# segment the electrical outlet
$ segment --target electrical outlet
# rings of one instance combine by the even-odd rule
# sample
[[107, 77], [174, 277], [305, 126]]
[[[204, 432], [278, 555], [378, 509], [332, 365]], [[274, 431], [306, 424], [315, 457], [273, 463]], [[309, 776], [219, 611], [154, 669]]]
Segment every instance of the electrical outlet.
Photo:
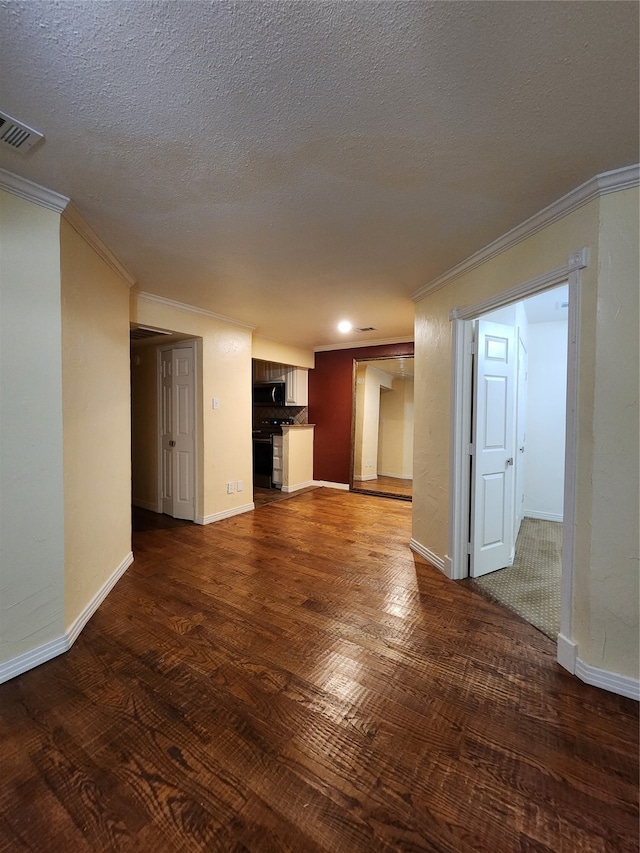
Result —
[[240, 480], [238, 481], [237, 482], [237, 492], [242, 492], [243, 490], [243, 482], [244, 481]]
[[215, 397], [212, 400], [212, 409], [217, 410], [220, 408], [220, 402], [219, 398]]
[[234, 492], [234, 483], [232, 482], [228, 482], [227, 485], [227, 494], [233, 494]]

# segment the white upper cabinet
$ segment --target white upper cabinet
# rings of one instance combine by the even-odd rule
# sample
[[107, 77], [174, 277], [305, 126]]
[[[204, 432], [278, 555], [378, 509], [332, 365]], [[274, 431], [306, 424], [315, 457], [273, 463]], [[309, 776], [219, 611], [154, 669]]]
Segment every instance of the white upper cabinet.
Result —
[[287, 369], [285, 381], [286, 383], [286, 399], [287, 405], [298, 406], [308, 406], [308, 369], [292, 367]]
[[301, 368], [270, 362], [255, 360], [254, 365], [254, 381], [261, 382], [284, 382], [286, 386], [286, 406], [308, 406], [308, 369]]

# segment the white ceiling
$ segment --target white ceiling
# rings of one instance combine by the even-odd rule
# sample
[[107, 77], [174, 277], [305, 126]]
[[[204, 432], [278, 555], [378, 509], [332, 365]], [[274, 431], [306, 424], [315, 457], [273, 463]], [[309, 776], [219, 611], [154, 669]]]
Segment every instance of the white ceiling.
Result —
[[[412, 335], [412, 292], [595, 174], [638, 161], [638, 3], [632, 2], [234, 2], [93, 0], [89, 2], [0, 0], [0, 109], [46, 134], [46, 140], [24, 156], [9, 150], [0, 151], [0, 166], [70, 197], [96, 231], [135, 277], [139, 289], [188, 303], [253, 324], [265, 336], [306, 346]], [[341, 336], [334, 327], [343, 318], [376, 331]]]

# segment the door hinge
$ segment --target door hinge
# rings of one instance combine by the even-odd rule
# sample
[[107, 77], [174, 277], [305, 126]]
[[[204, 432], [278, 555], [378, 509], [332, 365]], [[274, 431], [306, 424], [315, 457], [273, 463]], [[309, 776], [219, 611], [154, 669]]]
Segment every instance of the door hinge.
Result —
[[467, 555], [471, 555], [472, 553], [472, 545], [469, 541], [469, 543], [467, 543], [466, 550]]
[[475, 451], [475, 445], [472, 443], [471, 442], [468, 446], [468, 454], [470, 455], [474, 455]]
[[469, 346], [469, 350], [470, 354], [475, 355], [477, 351], [477, 346], [475, 341], [471, 341]]

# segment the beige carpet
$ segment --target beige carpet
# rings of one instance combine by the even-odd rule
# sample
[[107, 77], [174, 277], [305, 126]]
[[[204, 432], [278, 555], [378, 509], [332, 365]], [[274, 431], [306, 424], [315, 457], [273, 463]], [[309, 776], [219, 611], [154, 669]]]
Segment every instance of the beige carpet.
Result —
[[514, 565], [473, 580], [477, 585], [489, 595], [520, 615], [553, 640], [557, 640], [560, 624], [561, 576], [562, 523], [525, 518], [522, 523], [516, 546]]

